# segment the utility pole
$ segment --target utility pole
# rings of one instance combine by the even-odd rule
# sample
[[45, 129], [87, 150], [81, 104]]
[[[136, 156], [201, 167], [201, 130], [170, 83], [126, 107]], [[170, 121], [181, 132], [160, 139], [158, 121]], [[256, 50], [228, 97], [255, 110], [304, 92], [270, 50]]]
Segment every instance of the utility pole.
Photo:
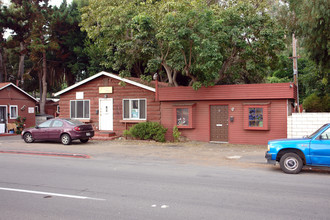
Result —
[[300, 111], [299, 101], [299, 97], [298, 80], [298, 63], [297, 65], [298, 58], [296, 50], [296, 46], [297, 40], [295, 37], [294, 33], [293, 32], [292, 39], [293, 55], [292, 57], [288, 57], [293, 60], [293, 73], [294, 83], [297, 89], [297, 109], [299, 113]]

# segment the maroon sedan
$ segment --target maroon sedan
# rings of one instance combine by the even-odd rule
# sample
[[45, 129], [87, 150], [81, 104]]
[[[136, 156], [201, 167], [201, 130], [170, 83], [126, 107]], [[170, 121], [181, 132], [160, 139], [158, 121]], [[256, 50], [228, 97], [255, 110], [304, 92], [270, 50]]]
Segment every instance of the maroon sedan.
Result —
[[22, 133], [22, 137], [26, 143], [31, 143], [36, 140], [40, 140], [61, 141], [65, 145], [69, 145], [73, 139], [74, 140], [79, 139], [82, 143], [86, 143], [90, 138], [94, 136], [94, 131], [91, 125], [83, 123], [77, 120], [71, 119], [66, 119], [54, 118], [56, 119], [51, 119], [44, 122], [34, 128], [30, 128], [24, 129]]

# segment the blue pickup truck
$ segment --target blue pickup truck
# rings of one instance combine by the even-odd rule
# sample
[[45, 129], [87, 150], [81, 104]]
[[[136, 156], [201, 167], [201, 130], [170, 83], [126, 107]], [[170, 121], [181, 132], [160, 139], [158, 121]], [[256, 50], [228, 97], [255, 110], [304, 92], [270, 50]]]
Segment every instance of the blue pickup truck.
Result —
[[273, 164], [279, 163], [282, 170], [286, 173], [292, 174], [296, 174], [300, 172], [304, 165], [313, 166], [325, 166], [330, 167], [330, 123], [324, 125], [312, 134], [308, 136], [298, 139], [286, 139], [272, 140], [268, 142], [268, 150], [266, 153], [265, 157], [268, 163]]

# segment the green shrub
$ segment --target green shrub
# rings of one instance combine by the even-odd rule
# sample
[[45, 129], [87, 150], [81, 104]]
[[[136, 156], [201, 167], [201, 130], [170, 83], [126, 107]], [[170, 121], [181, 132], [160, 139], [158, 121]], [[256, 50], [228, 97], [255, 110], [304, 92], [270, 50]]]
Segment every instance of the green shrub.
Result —
[[173, 130], [173, 134], [174, 142], [179, 142], [181, 134], [181, 131], [180, 133], [177, 126], [174, 126]]
[[163, 127], [163, 126], [156, 122], [142, 122], [144, 123], [140, 123], [133, 126], [128, 130], [124, 131], [124, 135], [133, 136], [131, 137], [138, 138], [144, 140], [154, 140], [160, 142], [165, 142], [165, 134], [167, 131], [167, 129]]
[[329, 95], [326, 95], [322, 97], [316, 95], [318, 94], [314, 93], [304, 99], [303, 103], [303, 107], [306, 111], [307, 112], [329, 112], [330, 110], [330, 99]]
[[25, 126], [25, 123], [26, 119], [24, 116], [23, 118], [20, 116], [18, 116], [15, 121], [16, 126], [17, 128], [16, 133], [18, 134], [22, 134], [20, 133], [24, 130]]

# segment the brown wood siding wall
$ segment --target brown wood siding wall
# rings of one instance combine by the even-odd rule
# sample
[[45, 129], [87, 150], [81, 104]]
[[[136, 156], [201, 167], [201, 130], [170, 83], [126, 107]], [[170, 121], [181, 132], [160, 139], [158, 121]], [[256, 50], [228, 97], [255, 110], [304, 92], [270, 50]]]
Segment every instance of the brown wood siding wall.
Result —
[[[287, 100], [237, 100], [233, 101], [196, 101], [194, 118], [193, 119], [195, 123], [195, 128], [189, 129], [179, 129], [182, 135], [192, 140], [210, 142], [210, 105], [228, 105], [228, 119], [229, 123], [228, 132], [228, 142], [235, 144], [255, 144], [266, 145], [269, 139], [286, 138], [287, 134], [286, 124], [287, 124]], [[264, 131], [256, 130], [244, 130], [244, 104], [248, 104], [250, 103], [270, 103], [269, 112], [269, 130]], [[161, 102], [161, 116], [162, 114], [161, 122], [168, 130], [166, 134], [166, 139], [173, 140], [172, 133], [174, 125], [173, 112], [173, 105], [180, 103], [181, 105], [188, 102]], [[230, 122], [230, 116], [234, 116], [234, 122]], [[230, 110], [234, 107], [234, 111]]]
[[108, 98], [113, 98], [113, 131], [115, 131], [117, 135], [122, 135], [122, 133], [126, 128], [124, 123], [119, 121], [123, 120], [122, 105], [123, 99], [147, 99], [147, 121], [151, 121], [160, 122], [160, 103], [155, 101], [155, 97], [154, 92], [132, 85], [127, 83], [124, 87], [117, 84], [121, 81], [114, 79], [110, 78], [106, 76], [101, 76], [68, 92], [61, 95], [60, 98], [60, 118], [70, 118], [70, 100], [76, 100], [76, 92], [84, 92], [84, 100], [90, 100], [90, 123], [95, 127], [93, 128], [98, 129], [99, 122], [99, 116], [96, 111], [99, 110], [99, 99], [105, 97], [105, 94], [99, 94], [99, 87], [109, 86], [113, 87], [113, 94], [106, 94]]
[[[10, 109], [9, 108], [10, 105], [17, 105], [18, 109], [18, 116], [25, 117], [26, 119], [25, 123], [26, 127], [30, 127], [35, 126], [35, 112], [33, 113], [28, 113], [28, 109], [29, 107], [33, 107], [35, 109], [36, 102], [32, 99], [23, 93], [12, 86], [9, 86], [0, 91], [0, 105], [7, 105], [7, 112], [9, 113]], [[8, 123], [14, 123], [16, 119], [10, 119], [8, 114]], [[26, 106], [23, 111], [20, 109], [24, 106]]]
[[296, 99], [295, 93], [296, 89], [291, 83], [276, 83], [274, 84], [255, 84], [233, 85], [221, 85], [209, 87], [203, 87], [196, 91], [191, 87], [185, 87], [159, 88], [159, 101], [179, 101], [184, 100], [188, 101], [199, 100], [231, 100], [254, 99]]

